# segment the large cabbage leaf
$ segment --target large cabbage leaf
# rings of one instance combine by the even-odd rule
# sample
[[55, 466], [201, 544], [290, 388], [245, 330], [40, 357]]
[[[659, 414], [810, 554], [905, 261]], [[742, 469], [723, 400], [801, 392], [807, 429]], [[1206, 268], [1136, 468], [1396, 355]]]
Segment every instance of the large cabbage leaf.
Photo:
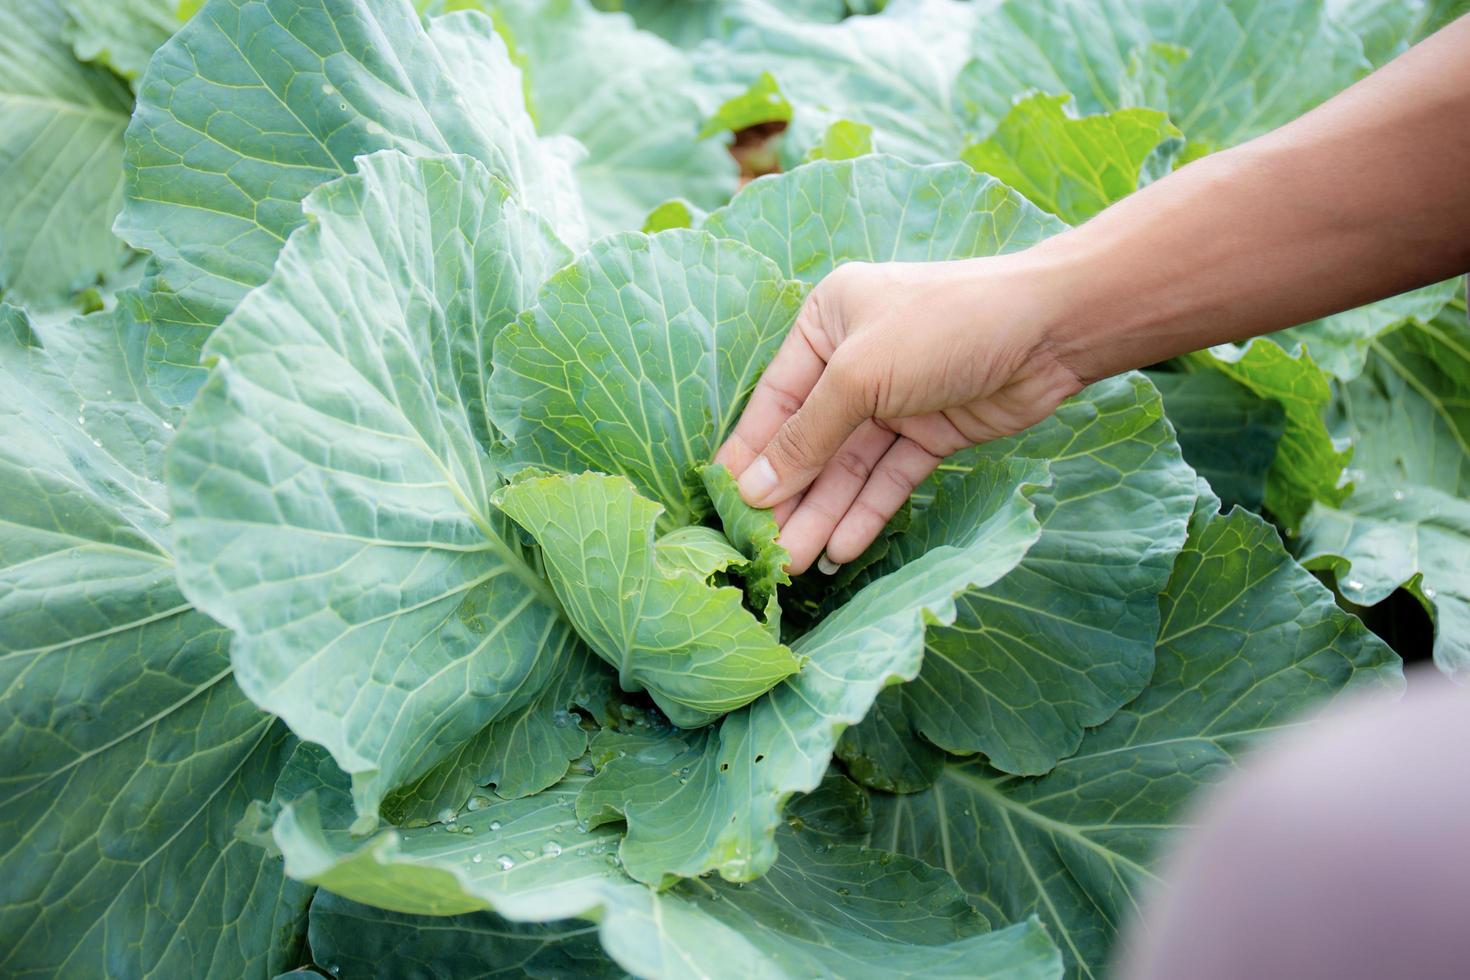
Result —
[[0, 146], [0, 289], [11, 301], [57, 307], [77, 290], [119, 271], [127, 250], [110, 231], [123, 200], [123, 133], [132, 104], [127, 87], [106, 71], [77, 63], [63, 37], [65, 12], [52, 0], [3, 0], [0, 4], [0, 131], [5, 134]]
[[[489, 505], [498, 475], [487, 451], [486, 366], [493, 337], [567, 254], [542, 219], [517, 204], [507, 187], [469, 157], [414, 158], [390, 150], [358, 161], [359, 174], [320, 187], [304, 204], [312, 219], [284, 248], [271, 280], [244, 301], [205, 349], [218, 362], [171, 450], [169, 476], [183, 586], [195, 601], [238, 634], [233, 653], [238, 681], [256, 703], [287, 720], [298, 734], [328, 747], [353, 780], [358, 805], [368, 828], [388, 791], [428, 773], [489, 724], [516, 712], [586, 653], [561, 616], [556, 595], [529, 561], [512, 524]], [[546, 705], [539, 723], [548, 726], [562, 705]]]
[[1010, 776], [976, 761], [950, 760], [931, 789], [904, 797], [874, 794], [872, 844], [915, 856], [952, 871], [981, 909], [1003, 921], [1037, 914], [1056, 936], [1074, 976], [1100, 976], [1112, 937], [1156, 879], [1161, 843], [1181, 827], [1195, 790], [1237, 767], [1239, 756], [1277, 728], [1299, 722], [1303, 707], [1357, 687], [1394, 686], [1400, 675], [1399, 659], [1356, 619], [1337, 608], [1330, 593], [1289, 557], [1272, 527], [1242, 510], [1219, 516], [1217, 499], [1203, 494], [1167, 590], [1160, 598], [1161, 621], [1154, 678], [1138, 699], [1084, 738], [1076, 753], [1040, 779]]
[[[773, 978], [806, 975], [881, 977], [918, 972], [936, 976], [1050, 978], [1059, 975], [1059, 954], [1034, 921], [993, 932], [946, 873], [919, 861], [783, 829], [783, 860], [761, 880], [743, 885], [714, 879], [685, 881], [663, 892], [638, 883], [621, 871], [616, 855], [618, 831], [579, 824], [572, 807], [586, 777], [573, 777], [531, 798], [492, 802], [459, 815], [453, 825], [413, 831], [386, 830], [363, 842], [332, 825], [348, 806], [328, 780], [291, 801], [278, 800], [272, 826], [258, 831], [283, 853], [289, 873], [351, 899], [402, 913], [461, 915], [486, 908], [513, 922], [579, 917], [595, 920], [603, 946], [622, 967], [642, 977], [729, 976], [735, 963], [742, 975]], [[298, 791], [312, 785], [304, 779], [292, 787]]]
[[710, 508], [698, 468], [709, 460], [737, 419], [740, 407], [794, 319], [804, 292], [800, 284], [786, 279], [773, 263], [738, 243], [721, 240], [706, 232], [677, 229], [650, 236], [632, 232], [603, 239], [547, 282], [531, 309], [501, 334], [495, 346], [491, 413], [497, 427], [510, 441], [514, 461], [569, 472], [588, 470], [626, 476], [641, 493], [663, 505], [662, 529], [687, 525]]
[[226, 630], [193, 608], [177, 587], [161, 468], [174, 416], [151, 399], [141, 381], [145, 328], [119, 313], [52, 326], [39, 337], [22, 312], [0, 305], [0, 760], [0, 972], [13, 977], [72, 975], [266, 975], [289, 965], [298, 953], [310, 889], [284, 877], [279, 863], [234, 836], [234, 826], [250, 799], [269, 793], [292, 739], [286, 727], [254, 708], [232, 681]]
[[991, 255], [1020, 250], [1062, 230], [1066, 226], [1002, 183], [961, 164], [914, 165], [888, 155], [875, 154], [842, 161], [814, 161], [782, 175], [767, 176], [750, 184], [725, 207], [709, 214], [702, 227], [716, 235], [744, 242], [773, 260], [786, 275], [814, 284], [839, 264], [849, 261], [926, 261]]
[[1470, 332], [1462, 299], [1438, 318], [1426, 324], [1408, 324], [1374, 341], [1363, 376], [1342, 387], [1332, 409], [1334, 427], [1354, 442], [1354, 492], [1336, 508], [1318, 504], [1305, 517], [1297, 552], [1307, 566], [1333, 568], [1340, 592], [1350, 601], [1362, 605], [1376, 604], [1400, 586], [1408, 588], [1432, 614], [1435, 627], [1434, 658], [1441, 668], [1455, 677], [1470, 677]]
[[[987, 467], [1014, 455], [1049, 459], [1054, 482], [1036, 497], [1041, 536], [1014, 572], [985, 588], [969, 590], [957, 600], [958, 614], [952, 625], [934, 625], [926, 632], [923, 670], [884, 717], [858, 727], [842, 755], [873, 786], [910, 791], [924, 787], [932, 765], [913, 772], [909, 759], [924, 750], [898, 745], [868, 729], [874, 724], [893, 729], [905, 743], [918, 735], [951, 753], [984, 753], [992, 766], [1011, 773], [1043, 774], [1077, 749], [1085, 728], [1102, 724], [1143, 689], [1154, 669], [1154, 641], [1158, 631], [1158, 600], [1183, 541], [1195, 497], [1195, 475], [1183, 462], [1158, 394], [1143, 376], [1129, 375], [1097, 384], [1062, 406], [1052, 418], [1020, 435], [956, 457], [946, 467]], [[859, 581], [906, 562], [927, 529], [922, 516]], [[904, 764], [900, 772], [890, 771], [894, 755]]]
[[157, 52], [142, 82], [126, 141], [127, 194], [117, 230], [130, 244], [153, 253], [154, 262], [143, 292], [152, 326], [151, 365], [156, 380], [174, 399], [187, 400], [202, 381], [199, 348], [248, 291], [266, 280], [288, 234], [306, 220], [300, 204], [312, 189], [354, 169], [357, 156], [392, 147], [413, 155], [460, 152], [476, 157], [575, 244], [582, 238], [582, 219], [565, 152], [538, 139], [524, 104], [520, 74], [485, 16], [471, 11], [437, 19], [427, 32], [408, 0], [213, 0]]

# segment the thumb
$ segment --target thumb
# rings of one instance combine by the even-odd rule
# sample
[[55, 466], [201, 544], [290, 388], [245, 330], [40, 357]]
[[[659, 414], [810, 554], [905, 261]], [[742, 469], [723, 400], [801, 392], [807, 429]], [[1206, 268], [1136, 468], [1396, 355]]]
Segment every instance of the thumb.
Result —
[[861, 397], [862, 384], [846, 366], [852, 362], [833, 357], [803, 404], [778, 430], [760, 455], [745, 470], [739, 478], [740, 495], [751, 506], [772, 507], [802, 491], [813, 481], [848, 438], [872, 413]]

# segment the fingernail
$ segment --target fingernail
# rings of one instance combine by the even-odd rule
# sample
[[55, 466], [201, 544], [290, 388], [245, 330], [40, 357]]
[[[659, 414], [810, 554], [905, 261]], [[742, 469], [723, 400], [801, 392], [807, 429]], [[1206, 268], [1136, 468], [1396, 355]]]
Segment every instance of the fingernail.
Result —
[[773, 467], [765, 457], [761, 455], [746, 470], [739, 479], [738, 485], [742, 498], [749, 504], [756, 506], [760, 505], [766, 496], [776, 487], [778, 479]]
[[832, 562], [825, 554], [818, 558], [817, 565], [818, 569], [822, 574], [830, 576], [835, 574], [842, 567], [841, 564]]

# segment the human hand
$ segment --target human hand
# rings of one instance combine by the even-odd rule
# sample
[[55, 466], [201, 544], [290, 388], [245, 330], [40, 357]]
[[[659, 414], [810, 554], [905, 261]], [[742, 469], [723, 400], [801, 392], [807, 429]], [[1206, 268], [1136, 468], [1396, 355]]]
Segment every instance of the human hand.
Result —
[[966, 447], [1021, 431], [1048, 416], [1066, 398], [1080, 390], [1083, 381], [1052, 351], [1048, 329], [1061, 309], [1042, 266], [1021, 253], [1004, 257], [924, 263], [848, 263], [826, 276], [810, 293], [790, 332], [754, 390], [744, 414], [715, 458], [737, 475], [742, 496], [752, 506], [773, 507], [793, 573], [803, 572], [822, 555], [819, 567], [828, 573], [859, 556], [942, 459]]

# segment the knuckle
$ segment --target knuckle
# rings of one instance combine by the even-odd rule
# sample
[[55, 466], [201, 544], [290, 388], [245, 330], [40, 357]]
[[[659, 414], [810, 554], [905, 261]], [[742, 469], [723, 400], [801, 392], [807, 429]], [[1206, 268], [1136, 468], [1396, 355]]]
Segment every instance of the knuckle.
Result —
[[845, 407], [860, 417], [872, 417], [877, 400], [876, 384], [879, 379], [874, 372], [875, 359], [871, 344], [858, 340], [853, 340], [836, 351], [827, 368], [832, 386]]
[[843, 448], [832, 457], [829, 465], [859, 482], [866, 481], [871, 470], [871, 466], [863, 457], [850, 449]]
[[784, 464], [787, 469], [805, 469], [810, 465], [808, 461], [812, 458], [815, 448], [798, 415], [787, 420], [777, 431], [772, 441], [769, 452], [775, 456], [777, 465]]
[[[914, 483], [903, 473], [896, 469], [890, 468], [884, 468], [879, 472], [874, 474], [875, 478], [883, 480], [901, 493], [902, 497], [906, 498], [915, 488]], [[867, 511], [873, 514], [879, 514], [878, 510], [870, 505], [865, 505]], [[882, 521], [886, 523], [887, 517], [882, 517]]]
[[802, 399], [787, 389], [772, 384], [767, 386], [769, 396], [776, 410], [785, 416], [792, 416], [798, 411], [803, 403]]

